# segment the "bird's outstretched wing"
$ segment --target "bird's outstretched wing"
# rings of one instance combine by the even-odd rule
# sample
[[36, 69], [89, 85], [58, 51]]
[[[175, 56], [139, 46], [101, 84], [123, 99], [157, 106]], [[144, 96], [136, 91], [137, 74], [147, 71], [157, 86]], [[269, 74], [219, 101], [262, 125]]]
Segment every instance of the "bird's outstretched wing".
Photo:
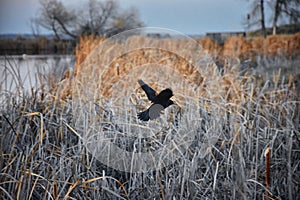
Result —
[[138, 80], [139, 85], [140, 85], [145, 92], [148, 98], [151, 102], [153, 102], [156, 96], [156, 91], [153, 89], [151, 87], [141, 80]]

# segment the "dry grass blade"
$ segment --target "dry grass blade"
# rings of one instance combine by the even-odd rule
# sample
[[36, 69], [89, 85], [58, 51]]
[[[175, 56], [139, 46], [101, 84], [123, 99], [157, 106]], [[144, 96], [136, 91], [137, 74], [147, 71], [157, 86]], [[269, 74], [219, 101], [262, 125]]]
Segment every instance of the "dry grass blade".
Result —
[[69, 199], [69, 197], [73, 190], [78, 186], [79, 186], [81, 181], [79, 180], [76, 181], [76, 182], [69, 187], [68, 191], [64, 197], [63, 200], [65, 200]]
[[96, 181], [104, 179], [109, 179], [114, 180], [117, 184], [118, 182], [118, 184], [122, 189], [123, 190], [125, 195], [128, 200], [128, 197], [129, 199], [128, 194], [123, 184], [118, 180], [112, 177], [108, 176], [103, 176], [101, 177], [97, 177], [89, 180], [83, 181], [83, 185], [86, 186], [86, 184]]

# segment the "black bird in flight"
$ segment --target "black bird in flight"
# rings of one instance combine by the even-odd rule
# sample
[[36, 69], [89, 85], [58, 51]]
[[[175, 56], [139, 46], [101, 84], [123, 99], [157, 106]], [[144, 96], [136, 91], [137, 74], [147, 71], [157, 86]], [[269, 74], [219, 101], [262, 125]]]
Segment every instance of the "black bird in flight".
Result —
[[145, 92], [148, 98], [153, 104], [146, 110], [142, 112], [138, 113], [138, 119], [142, 120], [143, 121], [147, 121], [150, 119], [155, 119], [159, 117], [161, 113], [162, 110], [175, 103], [170, 99], [173, 95], [173, 94], [172, 90], [168, 88], [162, 91], [157, 95], [156, 91], [149, 86], [141, 80], [138, 80], [138, 82], [142, 88]]

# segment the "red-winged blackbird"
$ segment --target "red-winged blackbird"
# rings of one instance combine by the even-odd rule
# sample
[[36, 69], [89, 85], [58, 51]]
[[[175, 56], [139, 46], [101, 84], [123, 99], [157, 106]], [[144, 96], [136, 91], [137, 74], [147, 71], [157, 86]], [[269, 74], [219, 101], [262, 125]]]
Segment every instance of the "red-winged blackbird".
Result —
[[174, 95], [173, 94], [172, 90], [168, 88], [162, 91], [157, 95], [156, 96], [156, 91], [149, 86], [141, 80], [138, 80], [138, 82], [142, 88], [145, 92], [148, 98], [153, 104], [146, 110], [142, 112], [138, 113], [138, 119], [145, 121], [147, 121], [150, 119], [154, 119], [158, 117], [161, 113], [161, 111], [174, 103], [170, 98]]

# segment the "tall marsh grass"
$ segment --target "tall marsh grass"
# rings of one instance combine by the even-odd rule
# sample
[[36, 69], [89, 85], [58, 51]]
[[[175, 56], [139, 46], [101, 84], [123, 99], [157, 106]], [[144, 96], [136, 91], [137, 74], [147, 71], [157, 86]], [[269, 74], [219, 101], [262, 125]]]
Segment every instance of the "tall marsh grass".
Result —
[[[114, 60], [109, 67], [104, 68], [98, 60], [107, 58], [94, 57], [85, 64], [77, 65], [72, 76], [66, 73], [65, 79], [56, 84], [46, 79], [41, 79], [43, 87], [35, 89], [26, 95], [14, 96], [18, 93], [4, 95], [5, 91], [1, 90], [2, 95], [0, 126], [0, 196], [4, 199], [267, 199], [299, 199], [300, 171], [300, 123], [299, 81], [296, 76], [288, 75], [278, 72], [268, 75], [269, 79], [262, 80], [251, 70], [242, 71], [239, 63], [226, 65], [220, 70], [212, 63], [195, 68], [183, 59], [164, 51], [144, 50], [129, 53]], [[85, 89], [96, 95], [85, 97], [93, 100], [93, 109], [87, 111], [95, 116], [90, 120], [100, 122], [99, 128], [81, 124], [85, 131], [95, 128], [122, 148], [130, 151], [137, 145], [141, 151], [157, 147], [174, 131], [190, 127], [189, 121], [179, 115], [186, 116], [197, 121], [194, 138], [186, 151], [181, 151], [182, 155], [174, 162], [157, 170], [150, 170], [143, 173], [125, 172], [119, 171], [103, 164], [87, 149], [79, 133], [74, 116], [87, 107], [74, 106], [74, 99], [86, 92]], [[136, 121], [136, 113], [149, 105], [146, 98], [136, 82], [140, 76], [147, 77], [145, 81], [159, 91], [170, 85], [174, 91], [176, 101], [181, 109], [179, 113], [175, 107], [168, 109], [159, 121], [144, 124]], [[154, 131], [154, 135], [145, 141], [124, 137], [129, 130], [133, 130], [134, 124], [142, 129], [162, 127], [166, 129]], [[98, 81], [79, 89], [73, 86], [88, 77]], [[148, 65], [142, 66], [146, 59], [155, 60], [168, 66], [159, 68]], [[86, 57], [92, 48], [82, 45], [75, 58]], [[196, 105], [196, 109], [190, 111], [188, 105]], [[185, 80], [185, 84], [179, 84], [177, 80]], [[97, 68], [83, 68], [86, 66], [97, 66]], [[4, 68], [11, 69], [10, 64]], [[17, 91], [23, 92], [20, 86]], [[217, 136], [212, 141], [211, 136]], [[125, 109], [122, 105], [129, 105]]]

